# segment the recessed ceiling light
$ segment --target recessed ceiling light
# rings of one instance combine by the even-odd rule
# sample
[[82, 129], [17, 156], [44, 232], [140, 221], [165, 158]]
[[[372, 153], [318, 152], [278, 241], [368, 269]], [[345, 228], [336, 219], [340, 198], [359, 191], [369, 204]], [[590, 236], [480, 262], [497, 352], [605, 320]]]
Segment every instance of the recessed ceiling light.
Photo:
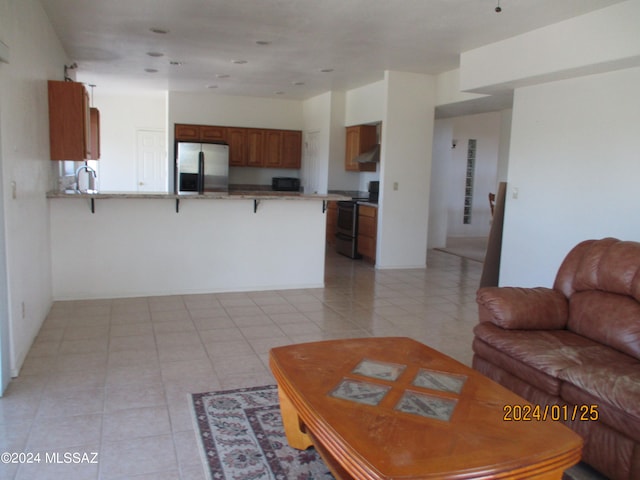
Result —
[[145, 72], [150, 73], [157, 73], [158, 71], [157, 69], [151, 68], [145, 68]]
[[156, 27], [152, 27], [151, 29], [150, 27], [150, 31], [157, 34], [165, 34], [169, 33], [169, 30], [161, 28]]
[[300, 81], [296, 81], [291, 83], [294, 85], [299, 86], [306, 84], [305, 83], [305, 82]]
[[227, 74], [216, 74], [216, 78], [223, 79], [228, 78], [231, 76]]
[[244, 64], [249, 63], [245, 60], [241, 60], [237, 59], [239, 60], [232, 60], [232, 63], [237, 64]]
[[164, 56], [164, 54], [160, 52], [155, 52], [151, 51], [153, 52], [147, 52], [147, 55], [153, 57], [160, 57]]
[[266, 46], [266, 45], [270, 45], [271, 43], [270, 41], [260, 40], [259, 40], [255, 42], [256, 44]]
[[319, 70], [321, 71], [319, 72], [325, 73], [329, 73], [334, 71], [334, 69], [332, 68], [324, 68]]

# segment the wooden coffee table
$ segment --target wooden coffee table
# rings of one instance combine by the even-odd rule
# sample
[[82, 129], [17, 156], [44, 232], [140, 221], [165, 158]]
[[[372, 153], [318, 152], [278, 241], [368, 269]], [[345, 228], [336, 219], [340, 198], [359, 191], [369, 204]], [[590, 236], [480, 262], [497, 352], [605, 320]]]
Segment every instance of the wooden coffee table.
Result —
[[564, 470], [577, 463], [581, 458], [582, 439], [567, 427], [551, 420], [505, 421], [505, 406], [525, 406], [528, 402], [477, 372], [435, 350], [408, 338], [367, 338], [317, 342], [273, 348], [270, 353], [270, 366], [278, 383], [280, 403], [285, 430], [289, 444], [296, 449], [316, 448], [337, 478], [378, 479], [430, 479], [511, 478], [560, 479]]

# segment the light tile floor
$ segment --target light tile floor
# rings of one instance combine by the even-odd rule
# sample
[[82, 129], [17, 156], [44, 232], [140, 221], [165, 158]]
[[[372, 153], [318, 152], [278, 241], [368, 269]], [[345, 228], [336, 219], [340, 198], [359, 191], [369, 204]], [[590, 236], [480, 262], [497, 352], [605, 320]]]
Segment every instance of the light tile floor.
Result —
[[[477, 321], [475, 295], [483, 264], [437, 251], [428, 252], [428, 269], [376, 270], [362, 261], [356, 261], [328, 252], [325, 288], [315, 289], [59, 302], [54, 304], [27, 357], [19, 377], [13, 380], [0, 403], [0, 452], [41, 453], [41, 464], [0, 464], [0, 479], [83, 479], [182, 480], [205, 479], [194, 432], [187, 394], [276, 383], [268, 370], [268, 351], [273, 346], [332, 338], [378, 336], [410, 336], [470, 365], [472, 330]], [[44, 462], [58, 451], [62, 463], [65, 453], [97, 453], [97, 463], [69, 464]]]

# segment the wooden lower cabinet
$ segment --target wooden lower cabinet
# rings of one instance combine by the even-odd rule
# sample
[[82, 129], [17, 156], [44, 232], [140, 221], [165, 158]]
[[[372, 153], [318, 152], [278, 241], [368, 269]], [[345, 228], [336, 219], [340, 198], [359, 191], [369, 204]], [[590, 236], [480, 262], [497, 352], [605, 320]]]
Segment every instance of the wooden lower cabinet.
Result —
[[377, 226], [377, 207], [366, 205], [360, 205], [358, 209], [358, 253], [362, 255], [365, 260], [375, 264], [376, 256]]
[[337, 201], [327, 201], [326, 220], [326, 241], [328, 245], [332, 246], [336, 246], [337, 220]]

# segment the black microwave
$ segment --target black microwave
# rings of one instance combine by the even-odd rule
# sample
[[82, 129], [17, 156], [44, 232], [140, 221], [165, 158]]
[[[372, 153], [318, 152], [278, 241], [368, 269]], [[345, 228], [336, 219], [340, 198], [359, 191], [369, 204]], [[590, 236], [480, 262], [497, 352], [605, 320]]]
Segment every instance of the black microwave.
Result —
[[294, 191], [298, 192], [300, 189], [300, 182], [299, 178], [291, 177], [272, 177], [272, 191]]

